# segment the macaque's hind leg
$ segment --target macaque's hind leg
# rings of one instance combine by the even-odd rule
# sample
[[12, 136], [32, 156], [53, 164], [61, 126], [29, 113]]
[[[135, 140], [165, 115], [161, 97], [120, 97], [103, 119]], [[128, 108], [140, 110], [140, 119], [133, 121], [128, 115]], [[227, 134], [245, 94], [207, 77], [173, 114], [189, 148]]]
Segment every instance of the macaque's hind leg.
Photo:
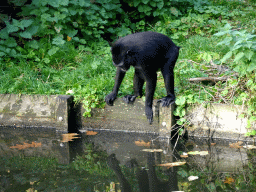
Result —
[[123, 97], [124, 102], [128, 104], [130, 104], [134, 102], [137, 97], [141, 97], [142, 95], [142, 91], [144, 83], [145, 82], [142, 76], [142, 75], [138, 69], [135, 69], [135, 72], [133, 82], [134, 95], [127, 95]]
[[167, 96], [157, 101], [160, 102], [161, 102], [162, 106], [165, 107], [169, 106], [171, 103], [175, 102], [174, 84], [174, 74], [173, 70], [179, 54], [179, 49], [180, 48], [176, 47], [175, 48], [171, 50], [170, 57], [166, 63], [161, 70], [164, 79], [166, 91], [167, 92]]

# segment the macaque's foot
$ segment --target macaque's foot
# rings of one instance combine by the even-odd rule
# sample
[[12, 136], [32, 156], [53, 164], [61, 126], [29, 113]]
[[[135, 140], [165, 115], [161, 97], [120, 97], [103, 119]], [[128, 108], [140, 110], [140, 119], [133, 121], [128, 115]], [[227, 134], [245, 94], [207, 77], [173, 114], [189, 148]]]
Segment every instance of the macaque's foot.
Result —
[[112, 92], [113, 93], [108, 94], [105, 98], [105, 101], [108, 105], [113, 106], [113, 103], [116, 98], [116, 95], [118, 94], [116, 94]]
[[171, 103], [175, 102], [175, 95], [171, 94], [172, 95], [169, 95], [163, 98], [158, 100], [159, 103], [160, 101], [163, 107], [168, 107]]
[[137, 96], [131, 95], [127, 95], [123, 97], [123, 101], [128, 104], [131, 104], [135, 101], [136, 97]]

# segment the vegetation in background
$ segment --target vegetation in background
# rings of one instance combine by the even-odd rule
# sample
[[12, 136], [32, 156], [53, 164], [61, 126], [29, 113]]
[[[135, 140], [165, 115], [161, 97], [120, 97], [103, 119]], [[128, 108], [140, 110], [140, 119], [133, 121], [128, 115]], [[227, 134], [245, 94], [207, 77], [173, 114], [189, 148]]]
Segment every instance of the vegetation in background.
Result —
[[[215, 102], [241, 104], [247, 106], [248, 110], [245, 115], [249, 117], [248, 124], [248, 129], [256, 119], [255, 92], [255, 32], [256, 18], [254, 1], [190, 0], [177, 0], [173, 1], [161, 0], [107, 0], [97, 1], [81, 0], [77, 1], [39, 0], [32, 0], [31, 4], [26, 1], [11, 0], [12, 5], [21, 10], [10, 16], [2, 14], [0, 37], [0, 93], [35, 94], [74, 94], [76, 101], [82, 101], [86, 110], [85, 115], [90, 116], [91, 109], [95, 107], [104, 107], [104, 96], [111, 91], [114, 81], [115, 69], [112, 63], [109, 43], [122, 36], [139, 31], [154, 31], [166, 34], [172, 38], [176, 44], [182, 47], [179, 58], [175, 68], [175, 87], [177, 108], [174, 114], [180, 117], [178, 124], [186, 123], [186, 109], [190, 104], [199, 103]], [[132, 69], [127, 74], [121, 87], [119, 97], [132, 92]], [[196, 77], [226, 77], [226, 81], [192, 83], [187, 80]], [[154, 98], [160, 98], [165, 95], [164, 84], [161, 75], [159, 75], [160, 80]]]

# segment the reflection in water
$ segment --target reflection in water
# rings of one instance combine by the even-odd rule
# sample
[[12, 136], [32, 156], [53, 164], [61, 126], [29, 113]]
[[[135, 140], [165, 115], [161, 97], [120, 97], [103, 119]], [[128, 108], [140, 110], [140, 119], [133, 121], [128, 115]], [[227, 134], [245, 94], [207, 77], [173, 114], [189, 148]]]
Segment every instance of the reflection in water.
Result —
[[[256, 186], [255, 165], [255, 149], [251, 147], [246, 150], [243, 146], [247, 143], [235, 142], [237, 141], [224, 143], [218, 140], [213, 141], [209, 140], [196, 140], [191, 138], [188, 140], [180, 140], [174, 149], [170, 143], [163, 139], [159, 139], [156, 135], [129, 133], [117, 133], [103, 131], [99, 132], [93, 131], [76, 134], [63, 134], [51, 129], [47, 129], [6, 127], [0, 127], [0, 191], [109, 191], [125, 189], [132, 191], [165, 191], [174, 190], [189, 191], [219, 191], [223, 190], [254, 191]], [[164, 165], [170, 167], [159, 167], [156, 165]], [[183, 165], [178, 162], [187, 162]], [[171, 167], [175, 165], [179, 165], [176, 167]], [[161, 187], [167, 187], [162, 190]]]
[[[148, 152], [147, 156], [147, 162], [148, 172], [144, 169], [139, 169], [141, 168], [137, 167], [136, 172], [136, 176], [139, 186], [139, 191], [141, 192], [158, 191], [178, 191], [178, 184], [176, 167], [173, 168], [175, 169], [168, 169], [167, 172], [168, 177], [168, 181], [163, 181], [159, 180], [156, 174], [155, 167], [155, 158], [154, 153], [150, 152]], [[111, 154], [107, 159], [107, 162], [109, 166], [115, 173], [121, 185], [121, 191], [127, 192], [131, 192], [132, 191], [130, 183], [127, 180], [123, 174], [119, 165], [119, 163], [117, 159], [116, 158], [115, 154]]]

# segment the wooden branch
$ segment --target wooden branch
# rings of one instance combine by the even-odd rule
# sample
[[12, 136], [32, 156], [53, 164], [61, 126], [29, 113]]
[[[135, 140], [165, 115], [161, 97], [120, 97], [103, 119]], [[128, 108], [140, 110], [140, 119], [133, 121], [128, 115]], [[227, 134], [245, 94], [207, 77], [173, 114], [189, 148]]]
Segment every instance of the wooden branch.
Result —
[[221, 81], [225, 81], [229, 78], [227, 77], [199, 77], [197, 78], [189, 78], [188, 81], [191, 82], [197, 82], [210, 81], [214, 82]]

